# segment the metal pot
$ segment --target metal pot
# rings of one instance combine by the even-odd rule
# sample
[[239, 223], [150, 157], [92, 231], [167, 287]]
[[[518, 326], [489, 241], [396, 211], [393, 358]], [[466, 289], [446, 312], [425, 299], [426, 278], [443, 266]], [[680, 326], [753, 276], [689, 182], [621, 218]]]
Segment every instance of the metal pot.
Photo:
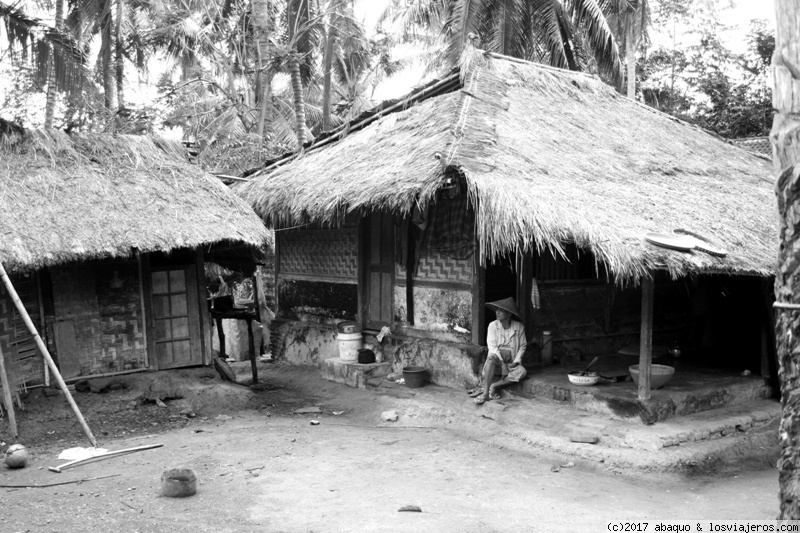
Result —
[[359, 349], [357, 353], [358, 353], [357, 360], [359, 364], [371, 364], [376, 362], [376, 357], [374, 351], [370, 349]]

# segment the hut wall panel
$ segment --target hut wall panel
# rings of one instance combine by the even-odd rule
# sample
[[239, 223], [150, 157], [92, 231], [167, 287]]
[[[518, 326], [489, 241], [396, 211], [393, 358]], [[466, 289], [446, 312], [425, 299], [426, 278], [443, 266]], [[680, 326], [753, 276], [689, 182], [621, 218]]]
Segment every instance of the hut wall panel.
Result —
[[[440, 334], [438, 337], [444, 340], [459, 342], [469, 342], [471, 338], [470, 333], [472, 329], [472, 293], [471, 288], [460, 289], [456, 288], [442, 288], [427, 286], [418, 286], [413, 288], [414, 306], [414, 323], [412, 328]], [[395, 323], [402, 326], [410, 326], [408, 319], [406, 303], [406, 291], [405, 286], [395, 286], [394, 290], [395, 312]], [[467, 331], [458, 331], [454, 328], [460, 328]]]
[[[429, 333], [442, 340], [458, 342], [469, 342], [469, 333], [455, 331], [454, 326], [472, 332], [472, 288], [474, 273], [474, 261], [472, 257], [465, 259], [455, 259], [431, 249], [422, 249], [417, 270], [412, 280], [414, 304], [412, 327], [409, 320], [406, 286], [407, 274], [405, 266], [398, 263], [395, 267], [395, 286], [394, 290], [395, 324]], [[404, 249], [407, 245], [407, 237], [403, 234], [401, 245]]]
[[278, 297], [278, 313], [281, 317], [324, 323], [333, 323], [343, 320], [356, 320], [358, 308], [358, 228], [356, 224], [352, 224], [336, 229], [318, 228], [289, 230], [277, 232], [278, 245], [276, 293]]
[[278, 278], [278, 290], [280, 306], [280, 316], [285, 318], [323, 323], [335, 323], [341, 320], [356, 320], [358, 304], [358, 288], [356, 284]]
[[312, 277], [316, 279], [341, 280], [357, 283], [358, 275], [358, 235], [356, 227], [347, 227], [339, 229], [305, 229], [281, 231], [276, 234], [279, 241], [278, 273], [282, 277]]
[[[144, 342], [138, 271], [137, 262], [119, 263], [93, 263], [51, 269], [55, 317], [55, 321], [73, 321], [76, 341], [80, 357], [80, 374], [86, 375], [139, 368], [145, 365], [146, 348]], [[118, 279], [122, 280], [122, 286], [114, 286], [115, 272]]]
[[[0, 347], [5, 358], [6, 366], [11, 381], [20, 386], [22, 381], [27, 385], [43, 383], [43, 359], [38, 349], [34, 347], [30, 357], [25, 354], [18, 354], [16, 347], [24, 346], [26, 350], [30, 350], [32, 342], [29, 332], [4, 286], [0, 283]], [[19, 296], [35, 325], [39, 325], [38, 296], [31, 278], [11, 277]], [[21, 360], [17, 360], [19, 356], [23, 356]]]
[[[471, 285], [473, 277], [473, 260], [471, 257], [463, 260], [454, 259], [434, 251], [428, 251], [423, 253], [420, 259], [418, 269], [414, 277], [414, 281], [431, 282], [456, 283]], [[396, 265], [396, 280], [406, 280], [406, 270], [403, 265]]]

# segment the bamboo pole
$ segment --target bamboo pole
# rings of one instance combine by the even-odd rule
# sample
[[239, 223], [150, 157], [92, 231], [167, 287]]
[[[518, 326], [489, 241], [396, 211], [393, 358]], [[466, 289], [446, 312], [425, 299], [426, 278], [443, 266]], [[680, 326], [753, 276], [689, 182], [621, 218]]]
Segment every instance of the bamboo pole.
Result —
[[10, 385], [5, 366], [4, 355], [0, 347], [0, 383], [2, 384], [4, 401], [8, 413], [9, 423], [9, 428], [12, 435], [15, 439], [18, 437], [18, 433]]
[[96, 440], [82, 415], [47, 348], [40, 336], [19, 297], [1, 261], [0, 263], [0, 276], [17, 309], [33, 337], [36, 344], [44, 357], [46, 362], [49, 367], [53, 377], [56, 381], [81, 425], [91, 444], [95, 447], [97, 446]]

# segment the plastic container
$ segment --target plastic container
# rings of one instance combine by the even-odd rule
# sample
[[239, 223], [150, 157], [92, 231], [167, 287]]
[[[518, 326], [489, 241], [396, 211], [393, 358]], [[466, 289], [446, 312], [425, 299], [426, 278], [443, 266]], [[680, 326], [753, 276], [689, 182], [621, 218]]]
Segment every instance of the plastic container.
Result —
[[193, 470], [186, 468], [178, 468], [165, 471], [161, 477], [161, 487], [163, 496], [176, 498], [192, 496], [196, 493], [196, 475]]
[[551, 331], [542, 331], [542, 365], [553, 365], [552, 344]]
[[595, 372], [587, 372], [584, 374], [581, 372], [572, 372], [568, 374], [569, 381], [573, 384], [580, 386], [591, 386], [596, 384], [599, 380], [599, 375]]
[[363, 348], [363, 338], [361, 332], [356, 332], [352, 333], [338, 333], [337, 338], [339, 346], [339, 355], [342, 360], [356, 362], [358, 358], [358, 351]]
[[411, 388], [419, 388], [424, 386], [426, 382], [427, 369], [424, 367], [412, 366], [403, 367], [403, 376], [406, 387]]

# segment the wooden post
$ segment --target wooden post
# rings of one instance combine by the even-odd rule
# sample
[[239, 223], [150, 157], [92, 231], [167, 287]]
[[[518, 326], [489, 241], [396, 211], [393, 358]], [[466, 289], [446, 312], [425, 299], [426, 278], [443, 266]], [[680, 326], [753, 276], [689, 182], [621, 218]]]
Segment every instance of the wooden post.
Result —
[[223, 322], [220, 316], [215, 317], [215, 322], [217, 330], [219, 342], [219, 357], [224, 361], [226, 358], [225, 337], [223, 329]]
[[36, 344], [46, 361], [52, 374], [80, 423], [91, 444], [95, 447], [97, 446], [96, 440], [78, 408], [48, 350], [35, 327], [30, 317], [20, 299], [3, 265], [0, 261], [0, 275], [11, 298], [24, 321]]
[[0, 351], [0, 384], [2, 384], [4, 402], [8, 413], [9, 423], [9, 427], [11, 434], [15, 439], [18, 437], [18, 433], [12, 396], [11, 393], [11, 386], [6, 372], [4, 356], [1, 348]]
[[641, 400], [649, 400], [651, 395], [650, 388], [652, 349], [654, 285], [653, 279], [646, 277], [642, 281], [641, 327], [640, 332], [639, 382], [638, 385], [638, 398]]
[[253, 384], [258, 384], [258, 375], [254, 342], [253, 330], [252, 325], [252, 318], [247, 318], [247, 322], [249, 345], [251, 368], [252, 374]]

